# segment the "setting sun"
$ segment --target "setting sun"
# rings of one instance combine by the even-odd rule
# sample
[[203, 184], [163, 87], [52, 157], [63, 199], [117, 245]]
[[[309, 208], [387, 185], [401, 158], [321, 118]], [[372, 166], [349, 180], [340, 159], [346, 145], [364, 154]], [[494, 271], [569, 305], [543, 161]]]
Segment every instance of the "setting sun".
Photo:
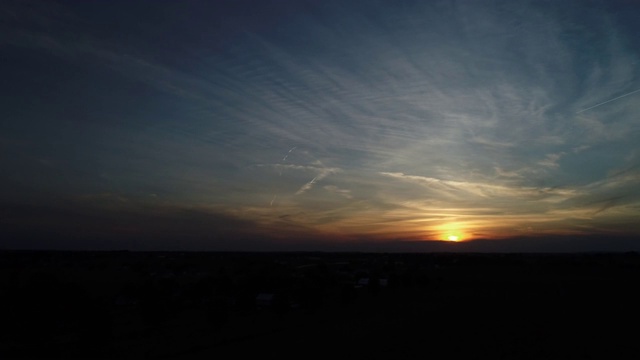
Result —
[[465, 230], [466, 227], [465, 224], [458, 222], [451, 222], [439, 225], [436, 229], [437, 233], [439, 234], [438, 237], [441, 241], [456, 242], [460, 242], [465, 241], [469, 238], [469, 234]]

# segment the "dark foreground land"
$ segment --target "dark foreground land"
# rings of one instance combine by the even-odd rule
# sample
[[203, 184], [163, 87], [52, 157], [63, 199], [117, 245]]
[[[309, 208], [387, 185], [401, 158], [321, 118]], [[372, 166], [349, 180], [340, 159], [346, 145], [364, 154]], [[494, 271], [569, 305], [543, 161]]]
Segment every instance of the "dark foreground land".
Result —
[[638, 339], [640, 255], [634, 253], [600, 254], [480, 254], [254, 253], [73, 252], [30, 252], [8, 251], [0, 253], [0, 358], [241, 358], [245, 356], [275, 358], [316, 358], [321, 357], [370, 359], [439, 358], [565, 359], [640, 358], [640, 343]]

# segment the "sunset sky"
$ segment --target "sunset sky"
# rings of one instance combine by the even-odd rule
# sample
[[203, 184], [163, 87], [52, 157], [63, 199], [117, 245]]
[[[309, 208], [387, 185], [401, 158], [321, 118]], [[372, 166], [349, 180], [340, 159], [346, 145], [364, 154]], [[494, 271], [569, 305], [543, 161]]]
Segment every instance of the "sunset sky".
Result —
[[635, 1], [537, 1], [216, 0], [201, 1], [2, 1], [0, 12], [0, 248], [23, 249], [240, 250], [440, 250], [541, 251], [640, 250], [640, 4]]

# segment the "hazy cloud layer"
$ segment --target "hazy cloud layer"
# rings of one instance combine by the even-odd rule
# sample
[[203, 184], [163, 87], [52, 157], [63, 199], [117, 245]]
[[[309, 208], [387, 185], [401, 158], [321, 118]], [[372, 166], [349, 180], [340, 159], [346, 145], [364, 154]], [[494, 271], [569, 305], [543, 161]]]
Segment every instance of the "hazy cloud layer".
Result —
[[245, 221], [266, 237], [324, 237], [352, 241], [364, 239], [441, 239], [451, 232], [468, 239], [543, 235], [637, 233], [640, 204], [639, 142], [640, 80], [638, 70], [637, 24], [627, 15], [639, 8], [626, 2], [450, 1], [408, 2], [380, 1], [242, 2], [158, 4], [150, 7], [132, 4], [7, 3], [1, 15], [5, 84], [1, 87], [6, 100], [0, 147], [5, 154], [2, 199], [14, 203], [47, 203], [84, 196], [104, 208], [104, 199], [92, 194], [119, 194], [111, 199], [108, 208], [131, 206], [186, 208], [204, 206], [238, 221], [239, 232]]

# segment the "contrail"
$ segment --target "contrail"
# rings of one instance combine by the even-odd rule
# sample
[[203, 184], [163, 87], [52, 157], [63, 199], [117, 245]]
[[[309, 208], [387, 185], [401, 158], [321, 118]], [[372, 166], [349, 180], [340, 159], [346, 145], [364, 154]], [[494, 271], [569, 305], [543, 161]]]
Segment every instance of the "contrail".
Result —
[[[288, 151], [282, 159], [283, 165], [287, 158], [291, 153], [293, 151], [298, 147], [296, 146], [294, 146]], [[271, 201], [270, 202], [270, 206], [274, 206], [273, 205], [277, 197], [277, 193], [276, 195], [275, 193]], [[283, 175], [282, 174], [282, 167], [279, 167], [279, 176]]]
[[[295, 146], [291, 148], [283, 158], [282, 160], [283, 162], [286, 161], [287, 158], [291, 152], [297, 148], [297, 146]], [[282, 171], [282, 169], [279, 170], [279, 175], [281, 175]]]
[[296, 146], [295, 146], [291, 148], [288, 152], [283, 158], [282, 161], [285, 161], [288, 156], [291, 152], [297, 148]]
[[636, 90], [623, 95], [617, 97], [606, 101], [595, 105], [585, 109], [576, 112], [577, 114], [582, 112], [587, 111], [594, 108], [608, 103], [627, 96], [631, 95], [635, 93], [640, 92], [640, 88]]
[[315, 184], [316, 181], [320, 175], [319, 175], [315, 177], [310, 181], [301, 187], [295, 194], [295, 195], [299, 195], [302, 194], [308, 190], [312, 188], [313, 184]]

